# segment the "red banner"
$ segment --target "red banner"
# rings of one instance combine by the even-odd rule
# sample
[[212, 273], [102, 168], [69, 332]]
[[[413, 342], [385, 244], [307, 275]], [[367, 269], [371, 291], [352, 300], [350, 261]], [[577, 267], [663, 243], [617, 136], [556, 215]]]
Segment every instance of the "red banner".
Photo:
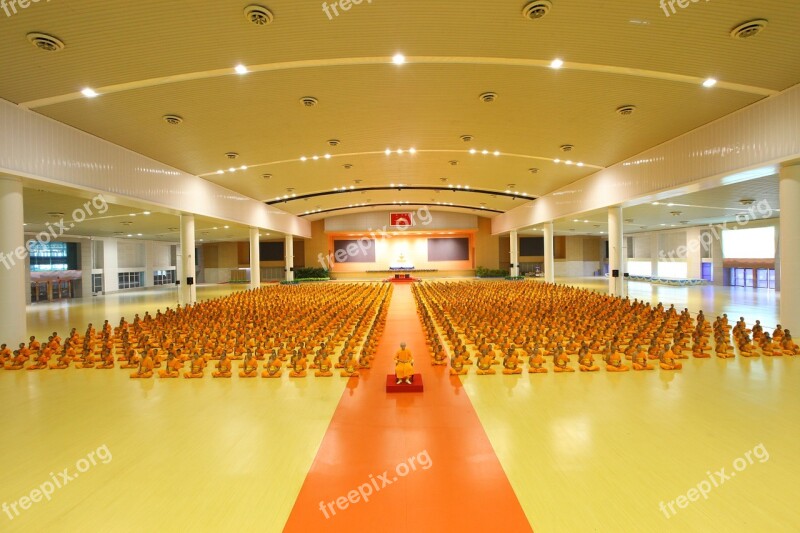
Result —
[[395, 212], [390, 214], [390, 227], [410, 227], [412, 224], [412, 212]]

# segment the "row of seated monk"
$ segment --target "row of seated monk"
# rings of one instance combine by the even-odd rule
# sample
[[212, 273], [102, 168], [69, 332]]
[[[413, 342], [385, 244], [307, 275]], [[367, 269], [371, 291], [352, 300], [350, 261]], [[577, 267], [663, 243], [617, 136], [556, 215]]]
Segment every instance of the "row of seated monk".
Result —
[[[341, 347], [342, 352], [353, 352], [360, 346], [363, 354], [374, 352], [391, 293], [391, 287], [372, 284], [334, 286], [325, 292], [314, 288], [293, 288], [289, 291], [265, 288], [242, 292], [226, 297], [156, 313], [155, 317], [145, 313], [144, 319], [136, 315], [131, 325], [123, 318], [115, 329], [106, 321], [98, 333], [90, 323], [82, 337], [73, 329], [65, 341], [54, 331], [44, 346], [32, 336], [28, 345], [22, 344], [13, 353], [4, 343], [0, 349], [0, 366], [9, 370], [20, 370], [29, 359], [31, 363], [26, 369], [65, 369], [73, 362], [77, 368], [114, 368], [114, 351], [120, 356], [121, 368], [137, 368], [136, 375], [147, 375], [150, 361], [155, 369], [172, 355], [172, 366], [186, 362], [189, 356], [177, 355], [199, 353], [205, 362], [214, 359], [243, 359], [246, 351], [256, 360], [263, 360], [270, 351], [276, 352], [282, 362], [292, 352], [308, 357], [313, 351], [310, 346]], [[48, 366], [48, 361], [58, 354], [57, 360]], [[297, 309], [304, 309], [302, 316], [298, 316]], [[317, 307], [306, 308], [315, 302]]]
[[[477, 283], [429, 283], [413, 289], [419, 306], [429, 317], [431, 330], [439, 329], [457, 354], [468, 346], [484, 367], [490, 359], [496, 361], [501, 357], [510, 361], [509, 367], [514, 367], [514, 358], [534, 357], [536, 353], [553, 356], [558, 367], [563, 367], [563, 356], [575, 355], [586, 363], [591, 363], [587, 356], [600, 356], [613, 362], [606, 367], [612, 371], [626, 365], [617, 365], [617, 358], [640, 359], [634, 368], [641, 366], [641, 351], [648, 345], [647, 359], [666, 359], [665, 368], [675, 368], [668, 360], [688, 357], [685, 352], [690, 351], [694, 357], [707, 358], [712, 348], [721, 359], [735, 356], [730, 340], [731, 332], [741, 354], [747, 356], [759, 355], [747, 337], [748, 331], [743, 318], [731, 329], [726, 314], [709, 324], [701, 311], [698, 315], [696, 328], [687, 308], [679, 315], [673, 306], [665, 310], [661, 304], [654, 307], [642, 302], [612, 297], [570, 287], [531, 283], [512, 287], [501, 282]], [[770, 339], [758, 322], [753, 329], [754, 335], [759, 335], [763, 355], [795, 355], [800, 351], [788, 332], [778, 326]], [[513, 345], [514, 356], [505, 358]], [[713, 348], [709, 341], [711, 334], [716, 341]], [[594, 364], [581, 364], [585, 368], [594, 368]], [[435, 339], [435, 330], [428, 335]], [[486, 367], [478, 372], [489, 372]], [[464, 353], [464, 360], [471, 358]], [[489, 343], [488, 338], [498, 342]]]

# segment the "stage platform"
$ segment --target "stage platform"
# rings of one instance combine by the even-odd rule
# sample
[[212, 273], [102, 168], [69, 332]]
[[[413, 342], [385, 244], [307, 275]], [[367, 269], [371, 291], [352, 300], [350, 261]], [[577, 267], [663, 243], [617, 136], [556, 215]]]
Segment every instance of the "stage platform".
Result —
[[423, 382], [421, 374], [414, 374], [411, 385], [404, 382], [400, 384], [396, 384], [396, 376], [393, 374], [388, 374], [386, 382], [386, 392], [389, 393], [414, 392], [423, 392]]

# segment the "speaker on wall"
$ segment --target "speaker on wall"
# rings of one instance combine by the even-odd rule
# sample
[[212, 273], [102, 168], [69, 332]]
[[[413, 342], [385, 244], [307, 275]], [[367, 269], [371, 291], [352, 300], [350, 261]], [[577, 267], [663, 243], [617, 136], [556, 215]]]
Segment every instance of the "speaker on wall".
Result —
[[194, 278], [192, 277], [187, 277], [186, 283], [190, 286], [194, 285]]
[[619, 270], [612, 270], [612, 277], [615, 278], [619, 278]]

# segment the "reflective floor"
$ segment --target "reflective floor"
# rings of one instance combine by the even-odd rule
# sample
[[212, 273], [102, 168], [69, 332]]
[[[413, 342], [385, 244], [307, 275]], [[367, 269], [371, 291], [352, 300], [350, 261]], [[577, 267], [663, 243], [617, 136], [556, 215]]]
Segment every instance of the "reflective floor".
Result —
[[[796, 504], [796, 481], [800, 476], [797, 448], [800, 437], [800, 358], [729, 359], [688, 360], [680, 372], [464, 376], [463, 387], [448, 386], [448, 394], [466, 394], [531, 526], [536, 532], [800, 531], [800, 508]], [[4, 454], [0, 454], [0, 503], [16, 504], [0, 513], [4, 531], [282, 531], [309, 472], [322, 472], [317, 454], [338, 409], [347, 407], [341, 396], [359, 394], [345, 379], [215, 380], [130, 380], [126, 371], [69, 370], [62, 372], [0, 372], [0, 401], [3, 405]], [[134, 315], [176, 303], [174, 288], [97, 297], [87, 302], [37, 304], [28, 308], [30, 333], [40, 335]], [[772, 291], [710, 287], [678, 288], [630, 282], [629, 296], [704, 311], [711, 317], [722, 312], [772, 325], [777, 321], [777, 299]], [[435, 451], [432, 468], [385, 493], [386, 499], [407, 491], [424, 480], [440, 484], [439, 513], [494, 513], [499, 532], [526, 528], [503, 528], [504, 517], [447, 480], [447, 469], [436, 470], [444, 452]], [[381, 472], [398, 461], [387, 452], [397, 447], [369, 439], [370, 429], [354, 418], [343, 427], [360, 434], [376, 465], [362, 466], [365, 473]], [[245, 287], [217, 286], [198, 288], [199, 298], [213, 298]], [[606, 279], [557, 280], [605, 290]], [[426, 437], [419, 427], [413, 434], [414, 451], [424, 446]], [[321, 458], [346, 457], [329, 448]], [[395, 532], [390, 516], [380, 529]], [[469, 449], [467, 442], [452, 441], [451, 446]], [[327, 521], [322, 531], [337, 529], [335, 522]], [[476, 468], [467, 457], [462, 468]], [[419, 526], [415, 531], [443, 531]], [[390, 416], [389, 406], [378, 404]]]

